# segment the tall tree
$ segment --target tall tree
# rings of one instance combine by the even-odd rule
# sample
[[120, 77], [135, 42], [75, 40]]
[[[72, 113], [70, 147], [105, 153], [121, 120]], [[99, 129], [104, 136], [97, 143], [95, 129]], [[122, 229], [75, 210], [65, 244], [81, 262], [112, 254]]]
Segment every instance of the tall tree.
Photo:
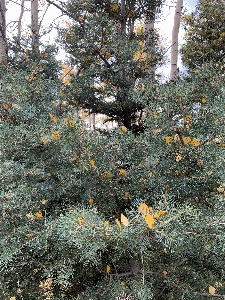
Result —
[[200, 0], [194, 12], [189, 15], [184, 16], [184, 24], [186, 32], [185, 35], [185, 42], [181, 49], [182, 58], [184, 65], [191, 69], [201, 68], [204, 63], [208, 63], [210, 62], [214, 64], [222, 63], [225, 56], [225, 10], [224, 1], [220, 0], [208, 1]]
[[78, 72], [67, 86], [68, 92], [70, 95], [70, 102], [88, 110], [92, 113], [101, 113], [107, 115], [109, 120], [114, 120], [131, 130], [133, 124], [139, 119], [138, 115], [145, 106], [136, 96], [135, 90], [144, 88], [144, 83], [151, 73], [154, 66], [160, 61], [160, 52], [156, 44], [158, 38], [153, 33], [147, 44], [144, 44], [148, 33], [144, 33], [143, 26], [134, 25], [142, 20], [144, 15], [150, 23], [154, 18], [154, 11], [160, 7], [161, 1], [132, 1], [116, 1], [112, 2], [106, 1], [78, 1], [72, 0], [67, 5], [68, 13], [71, 22], [65, 30], [61, 30], [61, 38], [66, 50], [72, 56], [71, 63], [79, 68]]

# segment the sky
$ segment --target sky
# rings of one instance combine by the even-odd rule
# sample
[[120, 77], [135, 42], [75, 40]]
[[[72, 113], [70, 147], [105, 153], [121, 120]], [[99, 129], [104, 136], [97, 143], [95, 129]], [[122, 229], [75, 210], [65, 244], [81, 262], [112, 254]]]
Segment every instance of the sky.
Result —
[[[42, 19], [43, 13], [44, 15], [42, 25], [48, 29], [50, 25], [54, 27], [51, 32], [52, 33], [47, 35], [43, 38], [43, 42], [53, 44], [57, 35], [57, 25], [63, 22], [63, 18], [60, 18], [60, 11], [55, 7], [52, 4], [45, 13], [47, 5], [41, 5], [46, 4], [45, 0], [39, 0], [40, 20]], [[163, 9], [162, 15], [157, 22], [156, 26], [159, 30], [159, 34], [163, 37], [163, 43], [168, 49], [171, 44], [171, 40], [173, 24], [175, 8], [174, 0], [166, 0]], [[6, 14], [7, 24], [7, 31], [11, 32], [11, 35], [17, 35], [17, 23], [20, 13], [21, 8], [20, 6], [21, 0], [6, 0], [7, 10]], [[25, 1], [25, 12], [24, 12], [22, 29], [27, 32], [27, 24], [30, 24], [30, 14], [29, 10], [30, 6], [30, 1]], [[184, 0], [184, 9], [190, 12], [194, 9], [196, 4], [197, 4], [197, 0]], [[169, 79], [169, 63], [163, 68], [163, 72], [164, 80]], [[182, 38], [184, 31], [181, 25], [180, 32], [179, 43], [182, 43]], [[59, 59], [63, 59], [65, 56], [65, 54], [62, 50], [59, 54]], [[182, 70], [183, 68], [180, 60], [178, 61], [179, 69]], [[169, 61], [170, 56], [170, 50], [168, 50], [167, 56]]]

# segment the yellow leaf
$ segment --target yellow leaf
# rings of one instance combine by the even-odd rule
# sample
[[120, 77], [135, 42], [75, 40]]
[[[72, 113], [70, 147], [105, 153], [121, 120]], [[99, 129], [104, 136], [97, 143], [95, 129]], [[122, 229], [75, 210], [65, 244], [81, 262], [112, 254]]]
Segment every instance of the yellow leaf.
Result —
[[165, 138], [165, 142], [168, 143], [168, 144], [172, 142], [172, 136], [166, 136]]
[[51, 114], [49, 114], [49, 116], [52, 122], [57, 122], [58, 118], [57, 120], [57, 117]]
[[126, 170], [122, 169], [120, 169], [119, 172], [120, 175], [126, 175]]
[[175, 158], [175, 159], [178, 163], [181, 159], [182, 161], [182, 156], [181, 155], [177, 155]]
[[212, 295], [214, 295], [216, 290], [213, 286], [210, 286], [209, 289], [209, 293]]
[[95, 165], [95, 161], [96, 160], [92, 159], [90, 161], [91, 166], [94, 167]]
[[155, 112], [154, 110], [153, 115], [156, 120], [158, 117], [158, 115], [156, 111]]
[[141, 203], [139, 207], [142, 212], [142, 213], [146, 215], [149, 211], [149, 210], [148, 206], [144, 203], [142, 203], [142, 205]]
[[190, 115], [186, 115], [185, 118], [186, 121], [188, 122], [192, 120], [192, 116]]
[[93, 204], [94, 203], [94, 199], [91, 198], [88, 200], [89, 204]]
[[126, 130], [128, 129], [124, 126], [120, 126], [120, 130], [124, 132], [128, 131]]
[[192, 146], [197, 147], [201, 144], [200, 143], [197, 139], [193, 139], [190, 143]]
[[43, 199], [42, 198], [41, 202], [43, 205], [46, 204], [47, 200]]
[[15, 300], [17, 299], [13, 296], [14, 297], [10, 297], [9, 300]]
[[154, 217], [154, 218], [158, 218], [162, 216], [166, 213], [166, 211], [160, 210]]
[[152, 215], [148, 214], [147, 214], [145, 218], [145, 220], [149, 228], [152, 229], [154, 224], [154, 219]]
[[74, 162], [76, 159], [76, 157], [72, 156], [74, 157], [69, 158], [70, 162]]
[[43, 216], [41, 211], [39, 211], [35, 213], [36, 218], [42, 218]]
[[188, 145], [187, 144], [191, 143], [191, 138], [189, 137], [184, 137], [182, 138], [183, 140], [184, 145]]
[[26, 217], [31, 220], [35, 219], [34, 218], [34, 217], [31, 213], [27, 213], [29, 214], [26, 214]]
[[167, 271], [165, 269], [162, 273], [164, 273], [162, 274], [166, 276], [167, 275]]
[[106, 273], [110, 274], [108, 273], [110, 273], [110, 269], [111, 269], [109, 265], [107, 265], [106, 268]]
[[120, 221], [117, 219], [116, 218], [116, 223], [120, 230], [122, 230]]
[[82, 217], [78, 217], [78, 220], [79, 224], [82, 224], [84, 221]]
[[106, 171], [107, 172], [102, 173], [101, 177], [102, 175], [102, 178], [107, 179], [105, 178], [110, 178], [110, 172]]
[[206, 103], [207, 102], [206, 98], [202, 98], [202, 103]]
[[129, 225], [129, 221], [128, 221], [127, 217], [122, 214], [121, 215], [121, 222], [125, 227]]
[[109, 226], [109, 221], [105, 221], [104, 223], [107, 230], [108, 230]]

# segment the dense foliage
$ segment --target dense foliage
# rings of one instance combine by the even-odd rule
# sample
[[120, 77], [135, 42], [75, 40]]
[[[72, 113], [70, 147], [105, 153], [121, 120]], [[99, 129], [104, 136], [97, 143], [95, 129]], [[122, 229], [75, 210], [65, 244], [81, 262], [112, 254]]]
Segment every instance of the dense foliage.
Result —
[[182, 45], [181, 50], [183, 63], [189, 68], [195, 69], [201, 67], [203, 63], [207, 63], [211, 62], [215, 64], [217, 63], [224, 64], [225, 44], [225, 25], [224, 4], [224, 0], [216, 0], [210, 1], [200, 0], [194, 11], [190, 14], [185, 15], [183, 19], [186, 32], [185, 41], [184, 45]]
[[144, 82], [154, 78], [153, 74], [156, 66], [160, 61], [162, 54], [158, 44], [158, 36], [153, 30], [144, 32], [142, 19], [144, 17], [150, 21], [154, 19], [154, 12], [160, 8], [161, 1], [95, 1], [73, 0], [68, 3], [68, 14], [70, 18], [65, 29], [61, 29], [61, 41], [66, 50], [71, 56], [71, 64], [76, 66], [76, 71], [70, 83], [65, 89], [65, 93], [69, 95], [70, 103], [79, 107], [87, 109], [92, 113], [98, 113], [105, 114], [110, 121], [115, 120], [129, 129], [138, 119], [144, 108], [141, 99], [137, 100], [135, 93], [135, 89], [141, 89]]
[[[132, 91], [137, 103], [141, 102], [146, 112], [146, 130], [136, 135], [124, 125], [110, 131], [88, 131], [83, 121], [74, 107], [67, 89], [75, 90], [80, 79], [85, 80], [85, 72], [64, 85], [59, 79], [60, 67], [54, 57], [54, 47], [48, 47], [33, 58], [31, 49], [9, 57], [7, 66], [2, 65], [0, 71], [1, 80], [0, 101], [0, 191], [1, 212], [0, 217], [0, 298], [8, 300], [35, 300], [80, 299], [84, 300], [173, 299], [223, 299], [225, 294], [224, 262], [225, 226], [225, 183], [224, 172], [225, 158], [224, 113], [224, 76], [218, 77], [220, 66], [205, 65], [175, 82], [160, 84], [156, 82], [142, 82], [142, 88]], [[87, 83], [89, 79], [89, 70], [86, 76]]]

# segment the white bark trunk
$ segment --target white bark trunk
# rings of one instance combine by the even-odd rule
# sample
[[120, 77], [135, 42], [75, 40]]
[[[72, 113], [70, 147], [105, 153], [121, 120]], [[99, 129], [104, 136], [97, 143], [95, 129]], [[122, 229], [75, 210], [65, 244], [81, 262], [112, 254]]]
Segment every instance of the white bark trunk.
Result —
[[5, 0], [0, 0], [0, 62], [3, 62], [6, 58], [6, 22], [5, 15], [6, 13]]
[[22, 0], [21, 3], [21, 10], [18, 22], [18, 41], [19, 41], [21, 37], [21, 33], [22, 19], [24, 12], [24, 8], [25, 0]]
[[39, 45], [39, 36], [38, 38], [39, 33], [38, 16], [38, 0], [31, 0], [31, 29], [33, 50], [36, 51], [38, 51]]
[[180, 24], [181, 13], [183, 6], [183, 0], [177, 0], [175, 11], [174, 20], [174, 24], [172, 32], [172, 37], [171, 56], [171, 63], [170, 80], [174, 80], [177, 78], [178, 72], [177, 64], [178, 58], [178, 40]]
[[89, 125], [90, 131], [95, 131], [96, 127], [95, 124], [96, 126], [95, 121], [95, 113], [91, 113], [93, 114], [89, 114]]

